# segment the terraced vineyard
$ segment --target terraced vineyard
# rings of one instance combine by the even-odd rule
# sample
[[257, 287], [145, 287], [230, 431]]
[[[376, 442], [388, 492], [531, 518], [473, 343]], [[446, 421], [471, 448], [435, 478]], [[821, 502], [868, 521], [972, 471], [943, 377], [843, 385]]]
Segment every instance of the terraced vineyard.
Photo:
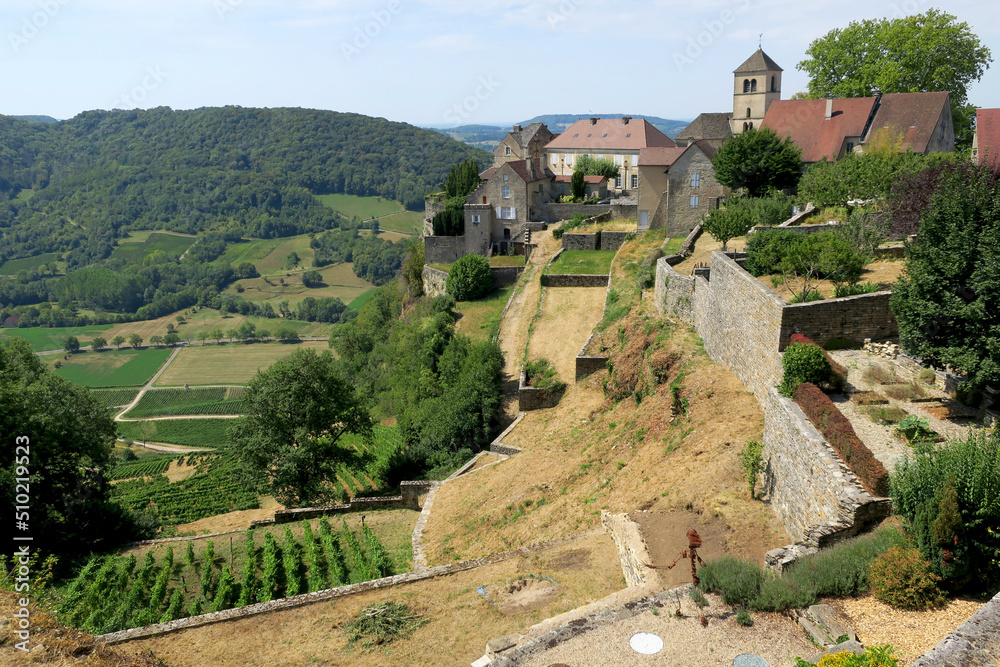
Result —
[[365, 526], [359, 535], [349, 530], [345, 521], [341, 530], [335, 530], [325, 518], [319, 521], [317, 532], [308, 522], [302, 522], [302, 537], [295, 537], [290, 525], [285, 525], [277, 540], [277, 531], [263, 531], [262, 546], [249, 531], [241, 554], [226, 559], [209, 539], [197, 556], [190, 541], [186, 547], [168, 548], [160, 561], [149, 551], [140, 565], [135, 556], [93, 556], [69, 585], [58, 611], [67, 622], [95, 634], [105, 633], [322, 590], [394, 574], [381, 540]]
[[115, 485], [112, 489], [112, 494], [123, 507], [138, 512], [146, 512], [157, 516], [162, 526], [175, 525], [238, 510], [255, 509], [259, 507], [258, 494], [243, 481], [240, 474], [240, 466], [233, 454], [192, 454], [186, 458], [185, 463], [198, 466], [195, 475], [185, 480], [172, 483], [162, 473], [149, 479], [128, 480]]
[[207, 388], [175, 389], [160, 389], [147, 391], [134, 408], [123, 416], [128, 419], [182, 415], [228, 415], [241, 414], [243, 407], [242, 399], [243, 387], [209, 387]]
[[91, 393], [103, 406], [108, 408], [128, 405], [137, 395], [139, 391], [139, 387], [117, 387], [115, 388], [93, 389]]
[[341, 464], [337, 471], [337, 482], [344, 495], [348, 497], [371, 495], [384, 487], [383, 471], [387, 468], [388, 459], [402, 447], [402, 439], [398, 427], [392, 426], [375, 425], [372, 441], [367, 442], [362, 438], [353, 434], [347, 434], [338, 441], [339, 446], [354, 453], [349, 460]]
[[180, 419], [178, 420], [162, 420], [147, 422], [118, 422], [119, 437], [135, 441], [143, 441], [160, 442], [192, 447], [224, 448], [230, 444], [226, 432], [235, 422], [230, 419], [196, 419], [188, 420]]

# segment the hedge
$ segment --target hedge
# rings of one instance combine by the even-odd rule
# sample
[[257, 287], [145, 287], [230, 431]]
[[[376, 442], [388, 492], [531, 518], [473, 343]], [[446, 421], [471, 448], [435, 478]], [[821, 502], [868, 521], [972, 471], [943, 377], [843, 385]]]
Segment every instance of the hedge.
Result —
[[804, 382], [794, 393], [793, 399], [871, 494], [878, 497], [887, 497], [889, 493], [888, 473], [882, 463], [875, 458], [871, 451], [858, 437], [850, 423], [825, 393], [813, 384]]
[[834, 389], [838, 390], [842, 390], [846, 382], [847, 374], [847, 368], [833, 360], [825, 349], [813, 340], [802, 334], [794, 333], [790, 339], [790, 344], [800, 343], [801, 344], [811, 344], [823, 349], [824, 353], [829, 361], [835, 377], [831, 378], [830, 382]]

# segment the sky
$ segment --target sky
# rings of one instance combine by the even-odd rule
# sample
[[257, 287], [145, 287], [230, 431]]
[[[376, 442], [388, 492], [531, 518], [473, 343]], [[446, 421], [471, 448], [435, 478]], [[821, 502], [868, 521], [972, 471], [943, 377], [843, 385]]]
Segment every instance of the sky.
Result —
[[306, 107], [358, 113], [426, 126], [485, 124], [507, 125], [547, 113], [643, 114], [681, 120], [732, 109], [732, 72], [761, 45], [784, 70], [782, 98], [806, 89], [807, 77], [795, 67], [813, 40], [853, 20], [902, 17], [936, 7], [965, 20], [998, 60], [968, 92], [971, 104], [1000, 108], [1000, 1], [980, 0], [560, 0], [3, 0], [0, 10], [0, 114], [39, 114], [64, 119], [91, 109], [171, 107], [181, 109], [228, 105], [251, 107]]

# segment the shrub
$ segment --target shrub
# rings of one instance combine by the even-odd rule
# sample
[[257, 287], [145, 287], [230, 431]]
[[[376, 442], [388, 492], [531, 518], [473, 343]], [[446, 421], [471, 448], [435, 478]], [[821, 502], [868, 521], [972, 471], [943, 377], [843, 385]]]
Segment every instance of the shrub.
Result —
[[878, 283], [866, 282], [865, 283], [843, 284], [835, 285], [834, 292], [834, 298], [842, 298], [859, 295], [875, 293], [883, 290], [882, 286]]
[[[828, 380], [831, 389], [838, 392], [843, 391], [846, 381], [847, 373], [847, 369], [842, 365], [833, 360], [828, 354], [825, 355], [831, 366], [832, 374]], [[795, 333], [790, 338], [790, 344], [798, 343], [819, 346], [815, 341], [801, 334]]]
[[483, 297], [493, 290], [494, 285], [488, 259], [482, 255], [470, 254], [458, 259], [451, 267], [446, 282], [446, 290], [458, 301], [469, 301]]
[[913, 443], [918, 441], [933, 440], [938, 434], [929, 427], [929, 420], [926, 418], [920, 418], [915, 415], [910, 415], [899, 422], [896, 427], [896, 431], [902, 435], [908, 443]]
[[750, 627], [754, 624], [751, 615], [745, 610], [740, 610], [736, 616], [736, 623], [741, 626], [746, 627]]
[[700, 609], [702, 609], [710, 604], [707, 599], [699, 588], [694, 588], [690, 590], [689, 595], [692, 600], [697, 607]]
[[894, 647], [887, 645], [878, 645], [866, 648], [863, 653], [859, 655], [849, 651], [844, 651], [823, 656], [815, 665], [801, 658], [796, 658], [796, 667], [895, 667], [899, 664], [899, 660], [894, 654]]
[[937, 584], [942, 578], [930, 571], [930, 565], [915, 548], [894, 547], [874, 560], [870, 566], [870, 584], [873, 595], [878, 599], [894, 607], [910, 610], [923, 610], [944, 605], [945, 599]]
[[536, 361], [525, 363], [526, 380], [531, 387], [548, 390], [551, 393], [556, 393], [566, 388], [566, 383], [559, 380], [555, 369], [547, 359], [543, 358]]
[[895, 368], [886, 368], [880, 365], [872, 365], [865, 369], [862, 375], [863, 379], [870, 384], [897, 384], [901, 382], [901, 378], [897, 374]]
[[748, 484], [748, 488], [751, 499], [755, 498], [754, 491], [758, 472], [761, 470], [762, 456], [762, 445], [759, 441], [753, 440], [748, 440], [740, 454], [741, 466], [746, 480]]
[[924, 384], [931, 385], [935, 384], [936, 380], [936, 375], [933, 369], [928, 368], [924, 368], [917, 374], [917, 381]]
[[321, 287], [324, 283], [322, 274], [318, 271], [314, 269], [306, 270], [302, 275], [302, 281], [305, 286], [310, 288]]
[[343, 625], [350, 645], [360, 641], [363, 648], [368, 649], [383, 647], [395, 640], [404, 638], [430, 621], [419, 616], [403, 604], [390, 601], [369, 605], [356, 614], [355, 618]]
[[909, 413], [895, 406], [872, 406], [866, 412], [873, 422], [883, 425], [894, 424], [906, 418]]
[[798, 240], [799, 234], [792, 230], [777, 230], [759, 231], [749, 236], [745, 247], [748, 257], [744, 267], [748, 272], [757, 277], [772, 274], [779, 272], [779, 265], [789, 250]]
[[759, 567], [732, 557], [727, 556], [714, 561], [710, 562], [703, 567], [699, 573], [701, 589], [708, 592], [716, 592], [720, 594], [724, 603], [732, 605], [746, 605], [759, 596], [763, 573]]
[[791, 396], [802, 383], [811, 383], [815, 385], [829, 384], [833, 371], [831, 364], [825, 352], [819, 346], [801, 343], [793, 343], [787, 347], [782, 356], [783, 378], [778, 390], [782, 395]]
[[885, 497], [889, 493], [888, 472], [856, 434], [850, 423], [826, 394], [812, 383], [802, 383], [795, 391], [793, 398], [810, 420], [824, 436], [841, 458], [855, 474], [868, 491], [876, 496]]
[[926, 391], [914, 381], [908, 384], [902, 384], [885, 387], [884, 392], [890, 398], [898, 400], [912, 400], [927, 397]]

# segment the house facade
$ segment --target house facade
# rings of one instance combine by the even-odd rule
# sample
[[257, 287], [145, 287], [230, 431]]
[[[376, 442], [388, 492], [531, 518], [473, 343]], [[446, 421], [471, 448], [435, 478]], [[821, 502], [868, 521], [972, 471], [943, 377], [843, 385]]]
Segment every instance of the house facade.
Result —
[[666, 229], [668, 236], [685, 236], [697, 225], [708, 212], [719, 206], [720, 200], [730, 192], [716, 180], [711, 161], [716, 149], [706, 141], [698, 140], [685, 147], [644, 149], [640, 154], [639, 163], [640, 180], [638, 214], [638, 229]]
[[646, 148], [675, 146], [673, 141], [647, 121], [623, 117], [619, 119], [594, 118], [577, 121], [546, 145], [546, 166], [557, 176], [571, 176], [580, 157], [587, 155], [600, 159], [611, 159], [619, 168], [619, 177], [609, 184], [609, 189], [619, 192], [633, 190], [639, 187], [638, 159], [640, 150]]
[[544, 158], [545, 146], [555, 137], [545, 124], [538, 122], [523, 127], [519, 124], [514, 125], [512, 131], [508, 133], [494, 150], [494, 168], [506, 162], [520, 161], [529, 158]]

